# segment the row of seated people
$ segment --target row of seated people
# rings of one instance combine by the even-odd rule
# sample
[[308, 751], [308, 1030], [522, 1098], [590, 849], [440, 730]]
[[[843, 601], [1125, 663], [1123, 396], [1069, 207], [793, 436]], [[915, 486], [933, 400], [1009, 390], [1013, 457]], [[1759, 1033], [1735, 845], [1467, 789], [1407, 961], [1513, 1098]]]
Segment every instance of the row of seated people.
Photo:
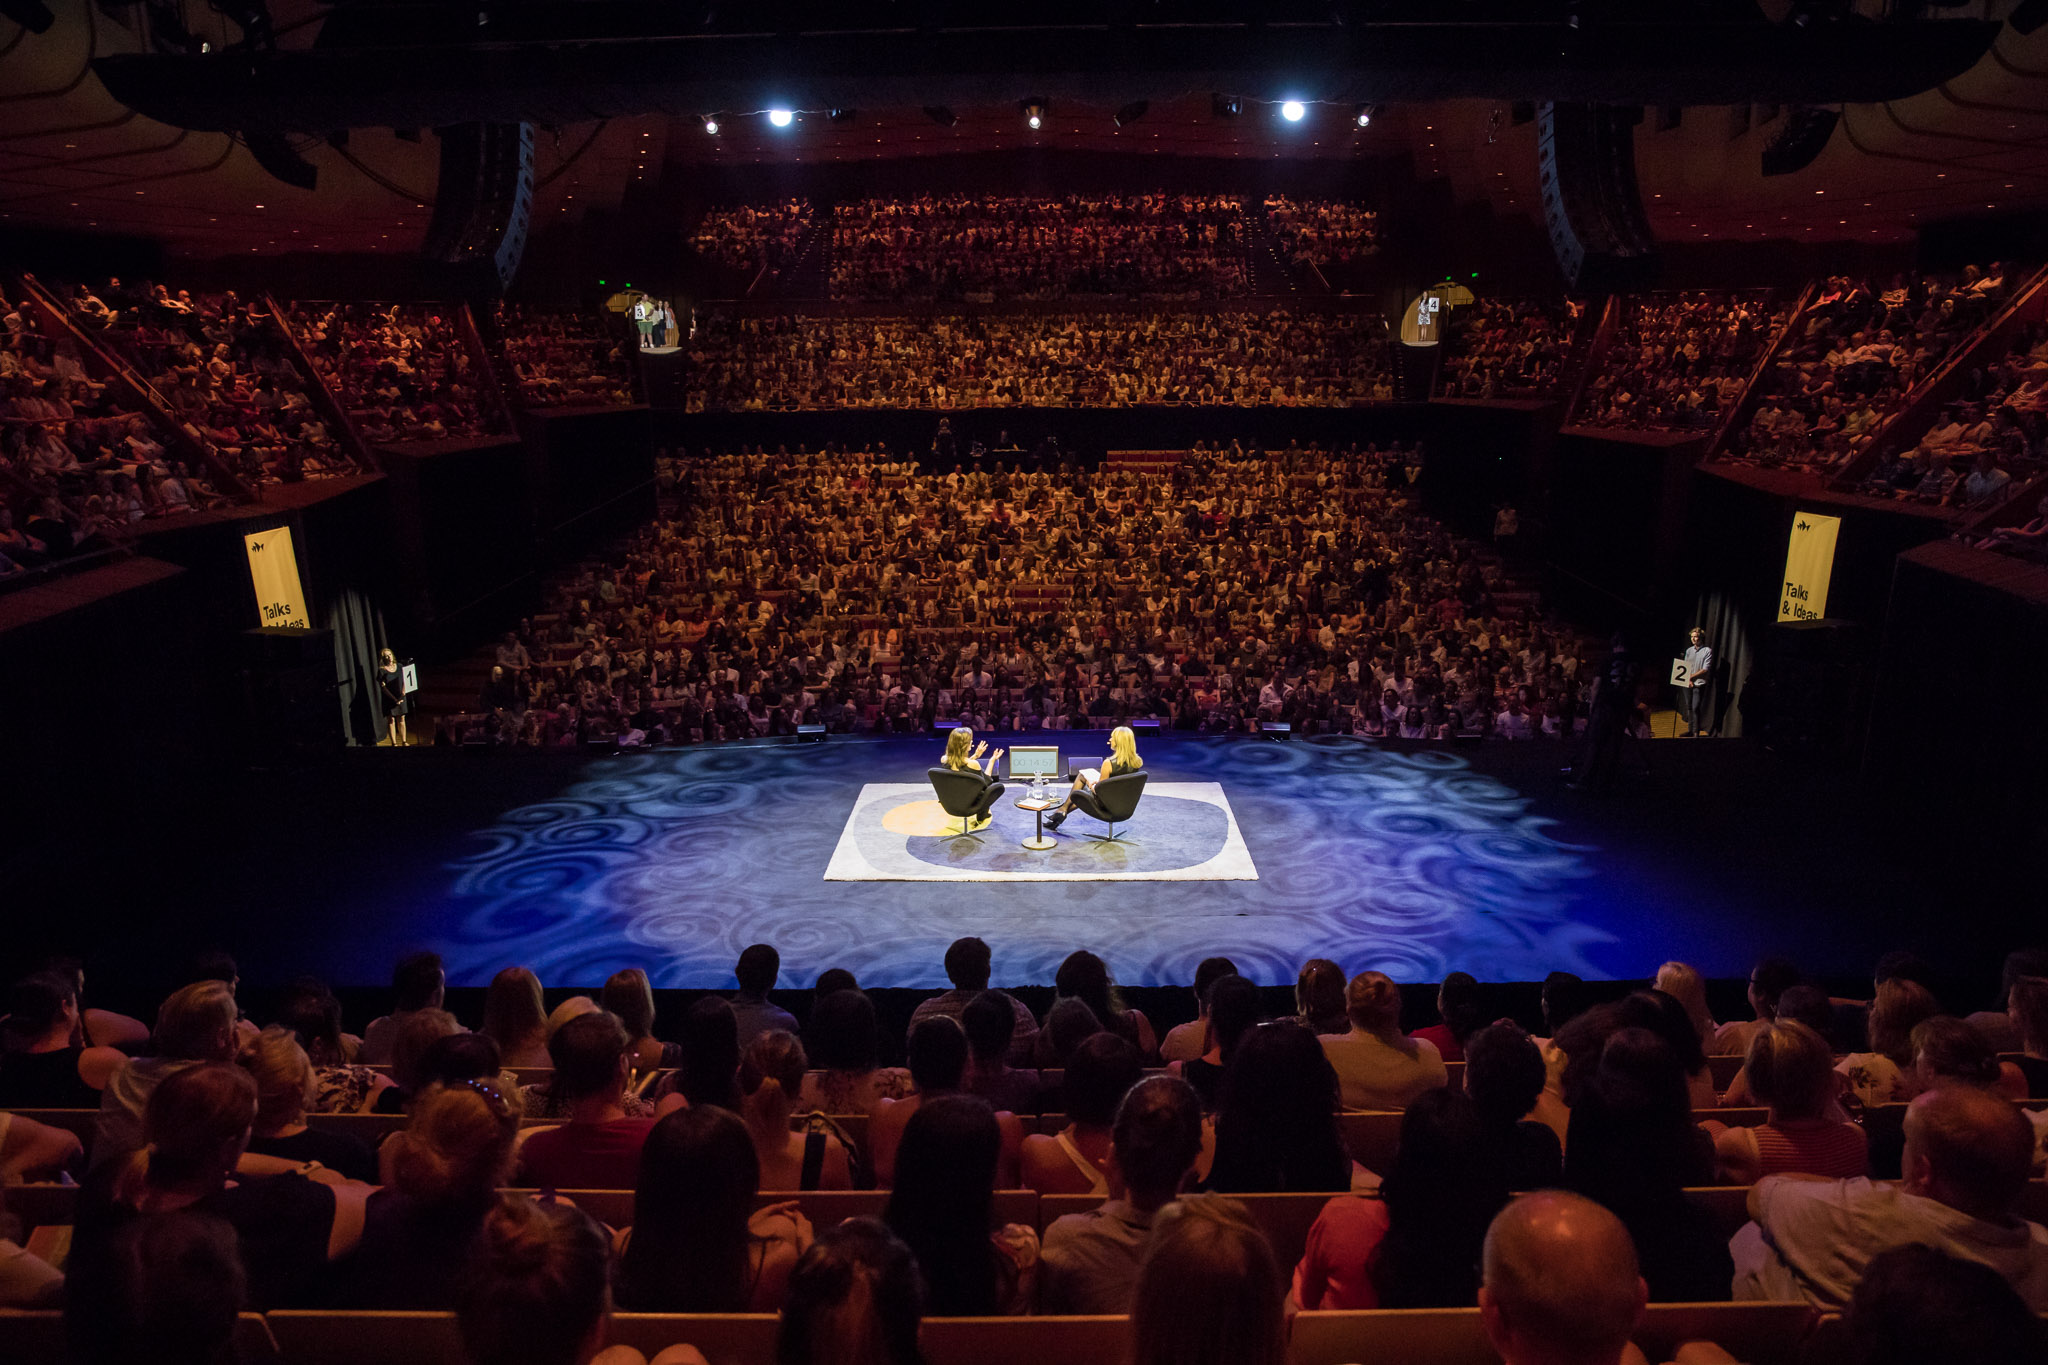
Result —
[[1318, 269], [1332, 287], [1341, 290], [1358, 282], [1364, 264], [1378, 253], [1377, 212], [1363, 203], [1325, 200], [1297, 200], [1274, 193], [1263, 200], [1266, 224], [1289, 264]]
[[[1422, 448], [1199, 445], [1161, 474], [1113, 464], [924, 475], [914, 457], [881, 449], [743, 450], [664, 464], [664, 480], [688, 496], [609, 556], [548, 587], [544, 613], [501, 644], [481, 709], [500, 716], [496, 737], [572, 741], [600, 733], [709, 739], [778, 731], [814, 709], [828, 727], [888, 730], [966, 714], [990, 727], [1078, 728], [1150, 713], [1174, 724], [1225, 731], [1285, 718], [1307, 731], [1536, 734], [1568, 732], [1584, 708], [1580, 645], [1480, 552], [1423, 514], [1410, 491], [1423, 466]], [[1003, 563], [1045, 566], [1020, 578], [998, 570]]]
[[494, 313], [494, 325], [525, 406], [538, 407], [568, 405], [624, 405], [636, 402], [632, 349], [602, 316], [548, 310], [501, 302]]
[[1447, 396], [1474, 398], [1518, 397], [1554, 392], [1560, 385], [1584, 302], [1569, 298], [1553, 300], [1499, 299], [1488, 297], [1454, 313], [1445, 343], [1440, 392]]
[[870, 407], [941, 408], [996, 406], [1128, 406], [1152, 404], [1342, 406], [1393, 395], [1384, 320], [1356, 313], [1294, 313], [1277, 309], [1263, 312], [958, 315], [929, 318], [743, 317], [714, 313], [701, 320], [689, 347], [687, 408], [692, 411]]
[[1795, 320], [1783, 350], [1760, 382], [1762, 395], [1747, 429], [1731, 434], [1726, 455], [1736, 462], [1770, 467], [1838, 471], [1853, 461], [1916, 386], [1942, 365], [1954, 349], [2006, 301], [2009, 289], [2003, 264], [1995, 262], [1986, 270], [1968, 266], [1959, 274], [1932, 274], [1913, 281], [1900, 275], [1884, 290], [1846, 276], [1831, 277], [1820, 285], [1804, 313]]
[[12, 576], [57, 561], [126, 544], [146, 521], [230, 502], [202, 473], [194, 474], [168, 452], [149, 416], [123, 401], [115, 387], [90, 379], [70, 338], [47, 337], [26, 305], [0, 299], [0, 474], [0, 576]]
[[1697, 290], [1665, 295], [1628, 296], [1622, 300], [1619, 321], [1602, 359], [1601, 368], [1588, 385], [1575, 418], [1581, 424], [1608, 427], [1685, 429], [1714, 426], [1739, 402], [1758, 359], [1785, 323], [1793, 302], [1767, 289], [1744, 291]]
[[355, 466], [314, 406], [278, 323], [261, 300], [244, 300], [233, 292], [196, 294], [147, 283], [129, 290], [117, 278], [97, 289], [81, 282], [64, 292], [66, 306], [81, 325], [95, 329], [101, 342], [151, 386], [190, 434], [207, 445], [219, 461], [252, 485], [334, 477], [356, 472]]
[[1941, 416], [1915, 446], [1879, 459], [1864, 476], [1857, 490], [1868, 495], [1979, 510], [1989, 509], [2005, 499], [2016, 479], [2028, 480], [2048, 470], [2043, 443], [2048, 437], [2048, 326], [2035, 322], [2017, 329], [2006, 351], [1996, 360], [1969, 373], [1961, 393], [1944, 405]]
[[[2012, 955], [2005, 1004], [1976, 1023], [1941, 1013], [1910, 959], [1887, 958], [1855, 1052], [1836, 1059], [1823, 1032], [1859, 1015], [1769, 959], [1751, 976], [1752, 1021], [1714, 1026], [1697, 972], [1666, 963], [1653, 987], [1598, 1005], [1565, 973], [1545, 984], [1543, 1038], [1476, 1013], [1465, 980], [1447, 978], [1434, 1027], [1404, 1033], [1399, 990], [1381, 973], [1307, 963], [1289, 1017], [1262, 1020], [1259, 991], [1220, 958], [1203, 964], [1198, 1018], [1163, 1036], [1120, 1000], [1106, 964], [1082, 951], [1062, 963], [1043, 1022], [989, 984], [992, 952], [972, 938], [947, 950], [950, 990], [919, 1005], [908, 1030], [909, 1073], [876, 1066], [874, 1009], [847, 972], [822, 977], [803, 1024], [769, 1000], [780, 963], [765, 944], [742, 955], [739, 995], [696, 1000], [672, 1044], [656, 1036], [645, 975], [629, 970], [547, 1018], [530, 972], [500, 972], [477, 1035], [446, 1014], [438, 960], [409, 956], [395, 975], [394, 1009], [352, 1043], [318, 983], [297, 987], [280, 1022], [261, 1032], [239, 1015], [231, 963], [215, 958], [162, 1004], [154, 1030], [80, 1009], [76, 972], [48, 971], [16, 987], [0, 1081], [100, 1091], [88, 1176], [76, 1200], [67, 1282], [14, 1247], [4, 1259], [17, 1303], [65, 1300], [74, 1331], [87, 1336], [119, 1324], [117, 1247], [162, 1216], [192, 1209], [220, 1219], [252, 1307], [454, 1308], [508, 1184], [635, 1193], [601, 1241], [621, 1307], [651, 1312], [775, 1312], [787, 1306], [821, 1234], [791, 1199], [762, 1193], [840, 1187], [870, 1174], [888, 1192], [882, 1217], [923, 1277], [931, 1316], [1141, 1312], [1149, 1261], [1216, 1195], [1328, 1195], [1302, 1239], [1259, 1285], [1260, 1311], [1444, 1307], [1474, 1302], [1503, 1218], [1571, 1208], [1629, 1248], [1628, 1302], [1782, 1301], [1841, 1311], [1882, 1253], [1915, 1243], [1966, 1262], [2032, 1313], [2048, 1309], [2048, 1232], [2023, 1218], [2043, 1117], [2010, 1097], [2048, 1091], [2048, 963], [2036, 949]], [[358, 1094], [362, 1059], [390, 1055], [406, 1120], [373, 1154], [305, 1121], [309, 1095]], [[1896, 1183], [1870, 1179], [1872, 1134], [1852, 1120], [1876, 1057], [1889, 1062], [1909, 1095]], [[1708, 1045], [1743, 1044], [1740, 1085], [1767, 1110], [1761, 1124], [1700, 1123], [1690, 1100]], [[18, 1174], [80, 1169], [86, 1155], [73, 1132], [14, 1115], [0, 1144]], [[1403, 1111], [1398, 1144], [1384, 1170], [1363, 1169], [1342, 1145], [1338, 1108], [1361, 1101]], [[998, 1188], [1098, 1197], [1106, 1202], [1039, 1227], [994, 1217]], [[1039, 1083], [1018, 1057], [1058, 1061], [1064, 1126], [1027, 1135], [1012, 1106]], [[1731, 1237], [1685, 1191], [1721, 1179], [1745, 1183], [1750, 1221]], [[498, 1068], [535, 1047], [546, 1052], [546, 1126], [521, 1121], [531, 1103]], [[675, 1067], [636, 1094], [640, 1064]], [[1463, 1086], [1448, 1085], [1443, 1057], [1457, 1050]], [[1158, 1053], [1177, 1053], [1162, 1076], [1143, 1072]], [[2023, 1049], [2002, 1067], [1997, 1039]], [[841, 1134], [856, 1114], [864, 1148]], [[137, 1055], [105, 1045], [121, 1030]]]
[[813, 211], [808, 201], [795, 198], [762, 206], [745, 204], [715, 207], [703, 216], [689, 238], [690, 246], [709, 261], [750, 278], [765, 268], [779, 269], [790, 263], [811, 226]]
[[832, 297], [860, 299], [936, 298], [944, 300], [1057, 299], [1090, 294], [1216, 299], [1249, 293], [1250, 277], [1244, 259], [1246, 226], [1245, 203], [1240, 197], [1151, 193], [1131, 195], [1072, 195], [1059, 199], [1012, 196], [924, 196], [913, 200], [872, 199], [833, 206], [830, 282]]
[[501, 432], [504, 424], [486, 397], [487, 380], [473, 364], [469, 348], [447, 305], [295, 302], [288, 306], [289, 321], [313, 366], [367, 441], [435, 441], [481, 437]]

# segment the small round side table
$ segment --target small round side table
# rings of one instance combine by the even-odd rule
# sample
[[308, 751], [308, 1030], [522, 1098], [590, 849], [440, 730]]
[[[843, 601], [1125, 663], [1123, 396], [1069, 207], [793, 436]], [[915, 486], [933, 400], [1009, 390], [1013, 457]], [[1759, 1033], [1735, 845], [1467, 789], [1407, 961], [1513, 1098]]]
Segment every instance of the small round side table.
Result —
[[1044, 813], [1063, 804], [1059, 800], [1035, 798], [1028, 796], [1018, 798], [1014, 803], [1017, 808], [1033, 812], [1035, 819], [1034, 836], [1022, 841], [1022, 847], [1036, 851], [1042, 851], [1056, 847], [1057, 841], [1046, 835], [1043, 825]]

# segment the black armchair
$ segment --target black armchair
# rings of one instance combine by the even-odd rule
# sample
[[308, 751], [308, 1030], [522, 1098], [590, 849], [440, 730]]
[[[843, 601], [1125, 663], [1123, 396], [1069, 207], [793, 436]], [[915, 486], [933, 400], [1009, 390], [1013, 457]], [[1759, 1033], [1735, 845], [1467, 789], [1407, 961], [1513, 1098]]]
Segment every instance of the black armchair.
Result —
[[1095, 788], [1078, 790], [1071, 796], [1074, 808], [1110, 825], [1109, 839], [1116, 839], [1115, 824], [1131, 820], [1144, 791], [1148, 776], [1144, 771], [1109, 776], [1096, 784]]
[[995, 801], [1004, 791], [1004, 784], [986, 780], [978, 773], [953, 770], [942, 766], [928, 768], [928, 776], [944, 813], [963, 820], [961, 835], [973, 835], [973, 822], [988, 816]]

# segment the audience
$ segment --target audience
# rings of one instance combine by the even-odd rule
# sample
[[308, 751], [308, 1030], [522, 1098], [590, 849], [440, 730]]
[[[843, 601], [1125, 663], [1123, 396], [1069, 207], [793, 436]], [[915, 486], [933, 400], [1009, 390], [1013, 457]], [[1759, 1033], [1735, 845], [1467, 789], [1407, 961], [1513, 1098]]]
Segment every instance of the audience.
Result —
[[548, 1044], [548, 1023], [541, 984], [533, 972], [522, 966], [505, 967], [494, 977], [487, 992], [481, 1032], [498, 1044], [502, 1065], [521, 1069], [551, 1066]]
[[1736, 1265], [1735, 1298], [1807, 1301], [1832, 1312], [1848, 1307], [1872, 1259], [1891, 1248], [1915, 1242], [1991, 1268], [2012, 1285], [2033, 1313], [2048, 1311], [2048, 1230], [2019, 1218], [2014, 1209], [2031, 1170], [2035, 1140], [2030, 1126], [2007, 1100], [1968, 1085], [1944, 1085], [1919, 1096], [1907, 1110], [1904, 1179], [1899, 1185], [1858, 1178], [1825, 1180], [1769, 1175], [1750, 1188], [1748, 1225], [1730, 1242]]
[[1346, 999], [1347, 978], [1339, 965], [1325, 958], [1312, 958], [1299, 970], [1295, 988], [1296, 1020], [1316, 1035], [1343, 1034], [1349, 1027]]
[[1517, 1198], [1500, 1211], [1484, 1238], [1478, 1303], [1486, 1338], [1505, 1365], [1615, 1365], [1629, 1358], [1630, 1338], [1643, 1316], [1648, 1295], [1628, 1229], [1610, 1212], [1582, 1197], [1562, 1191], [1544, 1191]]
[[271, 1026], [241, 1049], [238, 1060], [257, 1085], [258, 1108], [247, 1150], [260, 1155], [333, 1169], [348, 1179], [374, 1183], [377, 1178], [377, 1159], [368, 1145], [349, 1134], [315, 1131], [306, 1122], [307, 1107], [314, 1090], [313, 1066], [291, 1031], [281, 1026]]
[[1208, 991], [1215, 981], [1225, 976], [1236, 975], [1236, 970], [1229, 958], [1217, 956], [1203, 959], [1196, 967], [1192, 989], [1197, 1008], [1197, 1018], [1170, 1028], [1160, 1043], [1160, 1058], [1168, 1063], [1195, 1059], [1209, 1051], [1208, 1022], [1209, 1010]]
[[1004, 1138], [995, 1114], [980, 1098], [964, 1095], [943, 1095], [920, 1107], [906, 1124], [898, 1157], [898, 1177], [886, 1205], [885, 1222], [915, 1254], [929, 1290], [926, 1312], [933, 1316], [978, 1316], [1025, 1312], [1034, 1300], [1039, 1247], [1036, 1231], [1020, 1224], [1007, 1224], [991, 1233], [991, 1208]]
[[1247, 1218], [1240, 1204], [1209, 1194], [1182, 1201], [1178, 1214], [1156, 1229], [1138, 1276], [1131, 1304], [1131, 1365], [1283, 1365], [1286, 1355], [1286, 1331], [1282, 1303], [1287, 1284], [1265, 1238]]
[[[988, 990], [992, 969], [992, 953], [986, 942], [976, 937], [963, 937], [950, 944], [944, 956], [944, 967], [951, 989], [921, 1001], [913, 1012], [910, 1022], [912, 1028], [925, 1019], [936, 1016], [950, 1017], [964, 1024], [966, 1010], [970, 1002]], [[1027, 1007], [1013, 997], [1006, 994], [1001, 997], [1011, 1007], [1014, 1023], [1007, 1054], [1009, 1062], [1027, 1064], [1033, 1054], [1038, 1022]]]
[[209, 1063], [232, 1061], [238, 1049], [237, 1006], [231, 989], [220, 981], [202, 981], [185, 986], [167, 997], [159, 1010], [153, 1036], [154, 1054], [124, 1061], [109, 1076], [100, 1098], [100, 1118], [91, 1155], [92, 1165], [97, 1169], [126, 1157], [144, 1147], [144, 1112], [154, 1091], [168, 1076]]
[[776, 1344], [775, 1365], [924, 1365], [918, 1335], [925, 1304], [925, 1284], [912, 1251], [881, 1221], [860, 1216], [822, 1231], [791, 1272]]
[[506, 421], [489, 394], [489, 381], [445, 305], [298, 302], [288, 305], [289, 321], [313, 367], [367, 443], [432, 442], [479, 438], [506, 432]]
[[1056, 1219], [1045, 1230], [1040, 1275], [1040, 1311], [1051, 1314], [1109, 1314], [1130, 1312], [1142, 1262], [1157, 1219], [1188, 1182], [1204, 1145], [1200, 1106], [1192, 1088], [1175, 1078], [1155, 1076], [1143, 1079], [1126, 1091], [1115, 1112], [1107, 1158], [1107, 1200], [1096, 1208]]
[[1399, 988], [1382, 973], [1367, 970], [1352, 977], [1345, 990], [1349, 1028], [1345, 1033], [1321, 1037], [1320, 1043], [1337, 1075], [1344, 1109], [1402, 1109], [1426, 1091], [1446, 1085], [1448, 1073], [1433, 1042], [1403, 1035], [1400, 1028], [1401, 1000]]
[[[469, 1365], [645, 1365], [638, 1351], [622, 1347], [602, 1349], [611, 1310], [611, 1243], [602, 1226], [579, 1209], [558, 1201], [541, 1202], [507, 1193], [488, 1211], [463, 1270], [456, 1303], [456, 1322]], [[671, 1365], [703, 1365], [701, 1354], [677, 1353]]]
[[494, 311], [494, 329], [501, 344], [507, 368], [518, 385], [522, 402], [529, 408], [560, 406], [624, 406], [637, 402], [633, 366], [634, 349], [623, 340], [623, 334], [590, 314], [546, 310], [500, 302]]
[[913, 1080], [907, 1068], [878, 1066], [879, 1041], [874, 1005], [857, 987], [818, 994], [801, 1037], [815, 1070], [806, 1074], [801, 1102], [804, 1108], [832, 1114], [872, 1114], [884, 1099], [903, 1099], [913, 1092]]
[[358, 1055], [353, 1059], [367, 1065], [389, 1064], [397, 1029], [406, 1015], [421, 1011], [439, 1011], [444, 1003], [446, 980], [442, 961], [438, 954], [423, 951], [406, 955], [395, 965], [392, 982], [394, 1008], [391, 1014], [373, 1019], [364, 1031]]
[[1219, 978], [1210, 984], [1205, 1022], [1207, 1033], [1201, 1056], [1169, 1063], [1168, 1071], [1188, 1081], [1201, 1098], [1206, 1112], [1216, 1109], [1230, 1062], [1247, 1032], [1262, 1020], [1258, 988], [1244, 978], [1233, 974]]
[[1622, 300], [1617, 324], [1597, 372], [1588, 384], [1573, 420], [1587, 426], [1648, 428], [1713, 428], [1739, 403], [1758, 360], [1791, 313], [1792, 300], [1772, 298], [1773, 290], [1685, 291], [1670, 295], [1631, 296]]
[[1465, 1061], [1463, 1046], [1468, 1038], [1486, 1023], [1477, 980], [1468, 973], [1454, 970], [1446, 975], [1440, 985], [1437, 997], [1438, 1023], [1415, 1031], [1410, 1037], [1432, 1044], [1444, 1062]]
[[716, 207], [705, 213], [688, 239], [692, 249], [708, 260], [751, 279], [765, 267], [778, 269], [791, 261], [796, 247], [809, 232], [812, 215], [811, 205], [801, 199], [792, 199], [775, 204]]
[[2048, 1324], [2033, 1312], [2009, 1282], [1991, 1267], [1922, 1243], [1905, 1243], [1872, 1257], [1847, 1309], [1844, 1321], [1849, 1350], [1859, 1365], [1910, 1365], [1937, 1359], [1960, 1365], [2001, 1365], [2005, 1362], [2048, 1358]]
[[549, 1189], [630, 1188], [638, 1183], [642, 1149], [655, 1125], [653, 1118], [629, 1116], [624, 1103], [630, 1064], [625, 1030], [612, 1015], [595, 1011], [570, 1020], [558, 1029], [547, 1045], [553, 1064], [551, 1098], [566, 1109], [565, 1124], [535, 1132], [520, 1147], [519, 1165], [524, 1183]]
[[[949, 1018], [935, 1016], [916, 1025], [910, 1032], [907, 1048], [910, 1075], [916, 1092], [902, 1098], [880, 1098], [869, 1126], [870, 1150], [876, 1182], [885, 1189], [895, 1182], [899, 1146], [910, 1122], [923, 1106], [936, 1098], [962, 1093], [968, 1065], [967, 1041], [961, 1027]], [[1011, 1113], [996, 1111], [1002, 1141], [998, 1175], [1005, 1188], [1014, 1184], [1023, 1134], [1022, 1123]]]
[[738, 1043], [743, 1048], [761, 1034], [773, 1030], [796, 1032], [799, 1026], [794, 1016], [768, 1000], [768, 992], [774, 988], [780, 969], [780, 955], [771, 944], [754, 944], [742, 951], [735, 968], [738, 989], [732, 1001], [732, 1009], [737, 1023]]
[[1465, 1090], [1476, 1108], [1480, 1122], [1490, 1132], [1501, 1171], [1511, 1190], [1526, 1191], [1560, 1185], [1563, 1180], [1563, 1151], [1559, 1135], [1549, 1125], [1530, 1117], [1546, 1087], [1547, 1073], [1543, 1054], [1536, 1042], [1512, 1022], [1503, 1021], [1480, 1030], [1468, 1039]]
[[1846, 1120], [1835, 1104], [1837, 1081], [1832, 1054], [1824, 1037], [1803, 1023], [1780, 1018], [1753, 1034], [1744, 1066], [1750, 1092], [1767, 1107], [1768, 1118], [1762, 1125], [1726, 1127], [1714, 1135], [1717, 1169], [1723, 1183], [1750, 1184], [1768, 1174], [1797, 1173], [1830, 1179], [1865, 1175], [1868, 1168], [1867, 1138], [1861, 1126]]
[[103, 1089], [127, 1058], [117, 1048], [90, 1046], [81, 1040], [82, 1018], [76, 989], [61, 972], [41, 972], [18, 981], [10, 994], [8, 1015], [0, 1024], [0, 1108], [99, 1108]]
[[[969, 1046], [969, 1060], [964, 1089], [985, 1099], [999, 1111], [1029, 1113], [1038, 1111], [1045, 1100], [1044, 1087], [1038, 1071], [1013, 1068], [1009, 1063], [1016, 1052], [1015, 1039], [1019, 1013], [1031, 1019], [1028, 1009], [1007, 992], [983, 990], [968, 1001], [959, 1018]], [[1030, 1030], [1034, 1046], [1038, 1027], [1033, 1018]], [[918, 1024], [923, 1005], [913, 1015], [912, 1028]]]
[[1281, 194], [1270, 194], [1264, 200], [1266, 227], [1278, 243], [1284, 258], [1294, 265], [1317, 268], [1330, 288], [1345, 291], [1364, 282], [1364, 264], [1378, 252], [1377, 211], [1358, 203], [1317, 200], [1293, 200]]
[[761, 1169], [746, 1124], [725, 1109], [705, 1107], [677, 1111], [664, 1117], [648, 1136], [635, 1196], [633, 1226], [628, 1231], [617, 1277], [621, 1305], [640, 1312], [772, 1312], [780, 1308], [791, 1272], [812, 1240], [812, 1227], [793, 1200], [755, 1209]]
[[1471, 308], [1453, 312], [1445, 342], [1439, 392], [1450, 398], [1518, 398], [1554, 392], [1559, 387], [1584, 302], [1570, 299], [1549, 301], [1482, 298]]
[[1021, 1184], [1042, 1194], [1081, 1193], [1104, 1195], [1110, 1190], [1108, 1171], [1113, 1138], [1112, 1127], [1124, 1096], [1144, 1073], [1137, 1049], [1124, 1039], [1105, 1031], [1087, 1039], [1067, 1061], [1061, 1098], [1069, 1123], [1056, 1134], [1033, 1134], [1021, 1138]]
[[755, 1147], [762, 1186], [774, 1190], [848, 1189], [853, 1184], [849, 1153], [843, 1140], [824, 1127], [807, 1127], [801, 1132], [792, 1131], [794, 1106], [800, 1094], [808, 1062], [800, 1040], [785, 1030], [771, 1030], [756, 1036], [742, 1051], [739, 1074], [741, 1095], [740, 1113]]
[[1376, 1184], [1370, 1175], [1356, 1170], [1343, 1145], [1337, 1123], [1338, 1079], [1315, 1037], [1293, 1021], [1281, 1021], [1255, 1026], [1241, 1043], [1226, 1080], [1215, 1120], [1215, 1155], [1205, 1188], [1224, 1193], [1345, 1192], [1362, 1179]]

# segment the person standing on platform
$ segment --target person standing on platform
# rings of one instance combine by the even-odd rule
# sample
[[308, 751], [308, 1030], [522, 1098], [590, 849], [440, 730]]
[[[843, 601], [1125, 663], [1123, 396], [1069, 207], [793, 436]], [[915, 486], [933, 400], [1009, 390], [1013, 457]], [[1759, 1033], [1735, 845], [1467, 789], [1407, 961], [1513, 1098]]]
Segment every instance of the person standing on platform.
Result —
[[1704, 737], [1711, 720], [1709, 697], [1714, 661], [1714, 655], [1704, 629], [1696, 626], [1690, 630], [1688, 647], [1683, 654], [1687, 680], [1684, 701], [1689, 737]]
[[408, 746], [407, 719], [412, 705], [405, 687], [404, 674], [390, 648], [380, 650], [377, 677], [389, 730], [389, 742], [395, 746]]
[[1006, 788], [993, 777], [1004, 750], [999, 748], [987, 753], [987, 768], [983, 769], [981, 760], [987, 749], [987, 742], [975, 743], [972, 729], [964, 725], [952, 729], [942, 761], [943, 766], [956, 772], [971, 773], [981, 778], [985, 786], [972, 811], [970, 829], [991, 820], [990, 809]]

